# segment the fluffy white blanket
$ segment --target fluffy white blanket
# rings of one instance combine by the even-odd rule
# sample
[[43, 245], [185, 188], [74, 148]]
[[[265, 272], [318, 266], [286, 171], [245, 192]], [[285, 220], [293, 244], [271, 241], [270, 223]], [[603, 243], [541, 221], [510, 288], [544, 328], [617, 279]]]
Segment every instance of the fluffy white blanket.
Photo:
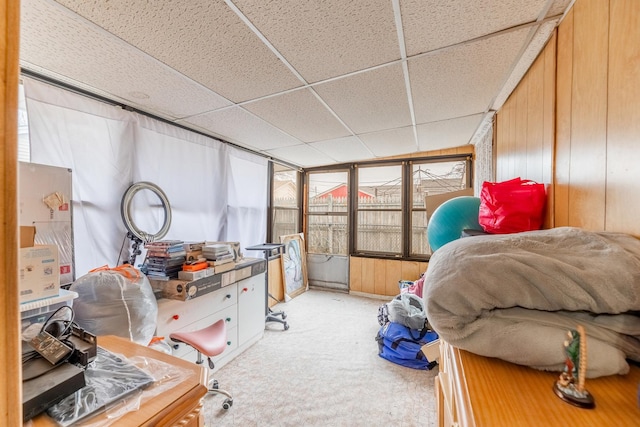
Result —
[[587, 376], [591, 378], [606, 375], [628, 373], [629, 367], [626, 358], [640, 362], [640, 240], [623, 233], [593, 232], [569, 227], [505, 235], [477, 236], [458, 239], [438, 249], [432, 256], [426, 273], [423, 295], [428, 321], [442, 339], [457, 347], [485, 356], [494, 357], [543, 370], [561, 371], [564, 365], [563, 343], [568, 330], [582, 324], [587, 332]]

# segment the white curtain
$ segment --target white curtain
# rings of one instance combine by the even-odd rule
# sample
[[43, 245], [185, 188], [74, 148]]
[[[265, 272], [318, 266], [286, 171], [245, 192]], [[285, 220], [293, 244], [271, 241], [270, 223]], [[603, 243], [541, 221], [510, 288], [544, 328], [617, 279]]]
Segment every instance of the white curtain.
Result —
[[[32, 163], [72, 168], [73, 194], [73, 220], [76, 278], [101, 265], [113, 266], [125, 260], [128, 254], [122, 252], [122, 247], [128, 248], [129, 244], [120, 211], [122, 196], [132, 183], [143, 181], [154, 183], [166, 194], [171, 206], [172, 220], [166, 239], [222, 241], [239, 241], [242, 247], [264, 242], [266, 236], [267, 183], [267, 159], [232, 147], [214, 139], [116, 107], [25, 77], [24, 82], [28, 113]], [[158, 232], [164, 221], [164, 211], [156, 196], [148, 191], [135, 195], [132, 217], [137, 227], [151, 233]]]
[[[227, 226], [226, 235], [230, 241], [240, 241], [244, 247], [260, 244], [266, 242], [267, 202], [267, 187], [264, 183], [263, 177], [267, 176], [268, 171], [266, 159], [251, 154], [231, 147], [227, 158], [228, 166], [228, 173], [227, 190], [229, 197], [227, 208]], [[256, 252], [245, 254], [251, 256], [259, 256]]]
[[474, 163], [475, 167], [474, 174], [474, 194], [479, 197], [483, 181], [495, 181], [493, 166], [493, 121], [490, 126], [487, 126], [485, 133], [478, 141], [475, 145], [475, 156], [476, 158]]

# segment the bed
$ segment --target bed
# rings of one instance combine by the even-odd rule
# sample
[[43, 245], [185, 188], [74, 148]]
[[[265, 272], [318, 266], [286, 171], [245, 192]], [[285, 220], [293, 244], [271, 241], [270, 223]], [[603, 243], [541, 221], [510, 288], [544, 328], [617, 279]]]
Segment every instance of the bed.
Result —
[[544, 370], [561, 371], [564, 365], [563, 343], [569, 330], [580, 324], [585, 327], [587, 335], [587, 378], [628, 373], [630, 361], [640, 362], [640, 240], [624, 233], [592, 232], [570, 226], [513, 234], [465, 237], [444, 245], [431, 256], [425, 278], [423, 297], [429, 323], [442, 339], [454, 346], [474, 353]]

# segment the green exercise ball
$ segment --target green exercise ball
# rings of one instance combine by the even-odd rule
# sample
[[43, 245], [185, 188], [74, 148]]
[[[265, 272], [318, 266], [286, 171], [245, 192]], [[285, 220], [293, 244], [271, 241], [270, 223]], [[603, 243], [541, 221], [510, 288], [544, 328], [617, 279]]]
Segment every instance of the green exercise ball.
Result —
[[467, 196], [459, 196], [446, 201], [437, 208], [432, 214], [427, 226], [427, 236], [430, 247], [434, 251], [446, 244], [461, 237], [462, 231], [466, 229], [483, 230], [478, 221], [480, 201], [479, 197]]

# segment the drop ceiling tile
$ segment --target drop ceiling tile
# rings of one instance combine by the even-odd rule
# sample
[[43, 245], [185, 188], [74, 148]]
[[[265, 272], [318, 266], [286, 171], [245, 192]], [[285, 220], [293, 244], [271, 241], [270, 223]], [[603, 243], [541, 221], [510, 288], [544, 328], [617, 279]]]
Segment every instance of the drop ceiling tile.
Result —
[[548, 0], [482, 0], [478, 1], [460, 0], [403, 0], [400, 4], [407, 55], [410, 56], [469, 40], [536, 20], [546, 4]]
[[349, 162], [370, 159], [374, 157], [372, 152], [365, 146], [361, 140], [354, 136], [350, 136], [350, 137], [321, 141], [308, 144], [323, 153], [339, 162]]
[[421, 151], [437, 150], [442, 149], [462, 146], [470, 143], [471, 139], [485, 114], [476, 114], [476, 115], [417, 125], [419, 147]]
[[306, 144], [299, 145], [283, 148], [279, 148], [267, 151], [267, 153], [279, 159], [292, 163], [301, 167], [310, 167], [327, 165], [336, 163], [335, 159], [329, 157], [310, 145]]
[[54, 3], [40, 0], [23, 0], [21, 4], [21, 29], [20, 52], [21, 66], [111, 98], [116, 98], [143, 110], [156, 112], [160, 115], [171, 118], [181, 117], [226, 106], [231, 103], [219, 95], [184, 77], [136, 49], [109, 35], [83, 19], [72, 14]]
[[387, 129], [411, 125], [411, 119], [404, 78], [401, 63], [383, 67], [314, 86], [315, 90], [343, 121], [356, 133], [367, 133]]
[[381, 157], [392, 156], [416, 152], [417, 148], [412, 127], [406, 127], [372, 133], [358, 135], [360, 138], [375, 155], [377, 157]]
[[227, 141], [260, 151], [291, 146], [301, 144], [301, 142], [285, 133], [240, 107], [237, 106], [193, 117], [179, 121], [179, 123], [194, 125], [208, 133], [212, 133]]
[[314, 82], [399, 59], [400, 53], [394, 18], [392, 2], [388, 0], [352, 1], [336, 0], [274, 0], [266, 1], [244, 0], [232, 0], [238, 7], [260, 31], [309, 83]]
[[525, 28], [475, 42], [408, 60], [408, 65], [416, 119], [417, 124], [480, 113], [488, 109], [491, 102], [511, 71], [525, 42], [530, 29]]
[[351, 134], [322, 104], [312, 93], [309, 89], [302, 89], [244, 104], [245, 108], [280, 129], [304, 142], [311, 142], [347, 136]]
[[302, 84], [275, 55], [222, 0], [195, 0], [183, 1], [161, 0], [148, 1], [114, 0], [106, 2], [88, 2], [84, 0], [57, 0], [62, 4], [123, 40], [144, 51], [178, 71], [229, 99], [238, 102], [266, 95], [299, 86]]
[[547, 12], [547, 17], [563, 14], [567, 9], [572, 0], [555, 0], [549, 9], [548, 14]]

